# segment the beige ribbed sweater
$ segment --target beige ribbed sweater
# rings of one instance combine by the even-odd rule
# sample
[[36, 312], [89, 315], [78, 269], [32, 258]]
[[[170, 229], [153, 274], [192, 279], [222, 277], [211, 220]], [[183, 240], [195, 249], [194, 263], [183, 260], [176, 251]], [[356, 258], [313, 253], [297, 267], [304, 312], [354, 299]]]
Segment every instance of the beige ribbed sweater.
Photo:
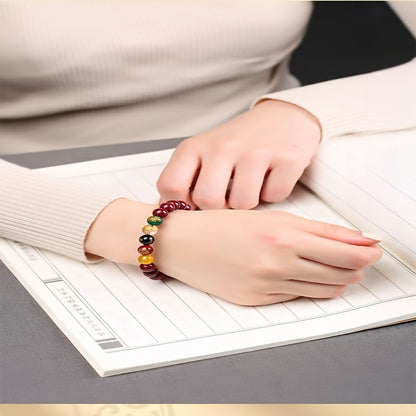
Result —
[[[313, 113], [321, 121], [324, 139], [347, 133], [404, 129], [416, 125], [416, 60], [397, 67], [364, 75], [300, 87], [287, 70], [290, 54], [302, 39], [311, 11], [310, 2], [286, 2], [267, 0], [216, 0], [87, 1], [74, 1], [18, 1], [0, 2], [0, 154], [44, 150], [193, 135], [216, 125], [247, 109], [250, 104], [266, 97], [295, 103]], [[79, 186], [62, 182], [0, 160], [0, 235], [59, 252], [84, 261], [83, 242], [88, 228], [102, 208], [114, 199], [114, 195], [91, 194]], [[398, 3], [392, 4], [412, 32], [416, 34], [416, 3]]]

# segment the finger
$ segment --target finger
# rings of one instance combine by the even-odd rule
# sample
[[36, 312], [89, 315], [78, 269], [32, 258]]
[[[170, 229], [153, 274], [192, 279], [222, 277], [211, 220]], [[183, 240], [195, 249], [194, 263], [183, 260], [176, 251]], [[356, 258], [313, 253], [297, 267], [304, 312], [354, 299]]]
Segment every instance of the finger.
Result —
[[349, 244], [364, 246], [369, 246], [377, 243], [381, 240], [377, 240], [363, 236], [360, 231], [354, 230], [338, 225], [332, 224], [311, 220], [296, 216], [292, 216], [292, 219], [306, 232], [322, 238], [333, 240]]
[[347, 244], [339, 241], [319, 237], [311, 235], [307, 235], [302, 238], [302, 244], [298, 244], [296, 254], [302, 258], [326, 265], [347, 269], [362, 269], [374, 263], [379, 260], [382, 254], [382, 250], [376, 246], [360, 246], [351, 244]]
[[293, 281], [293, 280], [330, 285], [350, 285], [359, 282], [362, 278], [364, 273], [363, 269], [352, 269], [335, 267], [324, 264], [302, 259], [302, 263], [296, 265], [296, 268], [293, 273], [288, 275], [286, 280]]
[[234, 168], [233, 180], [230, 193], [228, 200], [228, 204], [231, 208], [240, 209], [250, 209], [256, 207], [259, 203], [259, 199], [265, 175], [269, 167], [269, 160], [268, 155], [261, 153], [251, 153], [251, 154], [241, 159]]
[[233, 165], [231, 161], [223, 157], [207, 157], [202, 160], [199, 174], [192, 193], [192, 200], [200, 209], [220, 209], [228, 207], [226, 199], [227, 188], [233, 171]]
[[195, 178], [197, 177], [200, 164], [200, 159], [197, 153], [189, 150], [185, 145], [179, 145], [173, 154], [167, 165], [161, 174], [157, 182], [157, 188], [161, 196], [161, 201], [172, 200], [182, 200], [190, 204], [194, 209], [195, 207], [192, 201], [190, 190]]
[[286, 199], [290, 194], [303, 172], [303, 168], [297, 163], [290, 164], [278, 165], [271, 170], [264, 183], [261, 193], [261, 199], [266, 202], [277, 202]]
[[346, 285], [328, 285], [324, 284], [314, 283], [299, 281], [288, 281], [284, 282], [279, 282], [279, 293], [283, 293], [291, 295], [298, 296], [314, 298], [333, 298], [341, 296], [344, 293], [348, 286]]

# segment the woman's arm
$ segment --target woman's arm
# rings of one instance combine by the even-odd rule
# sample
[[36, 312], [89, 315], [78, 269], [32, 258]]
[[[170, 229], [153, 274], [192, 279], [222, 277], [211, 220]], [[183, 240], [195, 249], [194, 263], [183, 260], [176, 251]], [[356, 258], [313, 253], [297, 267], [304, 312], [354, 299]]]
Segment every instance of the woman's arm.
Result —
[[322, 131], [322, 139], [326, 140], [332, 137], [354, 133], [380, 132], [406, 129], [416, 126], [416, 58], [409, 62], [392, 68], [361, 75], [324, 82], [270, 94], [259, 98], [254, 105], [268, 99], [277, 100], [296, 105], [312, 114], [320, 122]]
[[[164, 199], [182, 199], [201, 208], [251, 208], [257, 205], [260, 199], [271, 202], [282, 200], [288, 196], [304, 170], [309, 164], [318, 146], [319, 140], [345, 134], [398, 130], [416, 126], [416, 58], [406, 64], [372, 73], [324, 82], [269, 94], [258, 98], [250, 110], [216, 128], [182, 142], [158, 181], [158, 189]], [[416, 2], [393, 2], [394, 9], [400, 13], [412, 32], [416, 34]], [[233, 180], [230, 190], [229, 181], [231, 176]]]
[[[363, 277], [363, 269], [378, 260], [382, 253], [380, 248], [374, 245], [376, 241], [362, 236], [359, 232], [342, 227], [304, 219], [284, 212], [236, 210], [208, 210], [204, 211], [173, 211], [159, 228], [154, 244], [155, 263], [160, 271], [198, 289], [238, 304], [249, 305], [264, 305], [288, 300], [301, 296], [321, 298], [330, 298], [340, 296], [350, 284], [358, 282]], [[143, 214], [143, 203], [126, 199], [118, 199], [106, 207], [93, 224], [87, 237], [85, 247], [88, 252], [119, 262], [137, 264], [137, 251], [140, 228], [154, 207], [144, 207], [147, 214]]]
[[100, 211], [108, 204], [115, 199], [118, 195], [93, 192], [81, 186], [62, 180], [58, 179], [0, 160], [0, 232], [1, 236], [60, 253], [82, 261], [91, 261], [92, 257], [86, 257], [84, 253], [84, 240], [88, 229]]
[[[220, 210], [205, 211], [178, 211], [169, 216], [158, 234], [154, 245], [156, 264], [161, 271], [199, 289], [239, 304], [253, 305], [273, 303], [301, 296], [322, 297], [334, 297], [340, 295], [347, 286], [360, 280], [365, 267], [378, 260], [382, 250], [375, 246], [376, 241], [364, 237], [358, 232], [341, 227], [303, 219], [283, 212], [264, 212]], [[89, 261], [104, 258], [117, 262], [137, 264], [138, 237], [142, 225], [155, 207], [136, 201], [96, 193], [77, 185], [2, 161], [0, 165], [0, 232], [2, 236], [60, 253], [82, 261]]]

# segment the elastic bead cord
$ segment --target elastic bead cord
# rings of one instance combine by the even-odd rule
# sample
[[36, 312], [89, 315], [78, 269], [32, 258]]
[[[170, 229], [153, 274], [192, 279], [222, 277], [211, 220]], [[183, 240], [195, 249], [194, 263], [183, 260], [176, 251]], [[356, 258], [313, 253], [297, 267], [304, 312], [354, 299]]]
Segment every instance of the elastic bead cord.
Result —
[[154, 209], [151, 216], [147, 218], [147, 224], [142, 229], [143, 234], [138, 238], [140, 245], [137, 250], [140, 255], [138, 258], [139, 266], [145, 276], [146, 276], [153, 280], [161, 280], [168, 276], [158, 270], [155, 264], [154, 265], [153, 249], [152, 245], [155, 240], [154, 236], [158, 231], [158, 226], [162, 224], [163, 219], [167, 217], [169, 213], [175, 210], [189, 210], [191, 209], [190, 205], [183, 201], [170, 200], [164, 203], [160, 204], [159, 208]]

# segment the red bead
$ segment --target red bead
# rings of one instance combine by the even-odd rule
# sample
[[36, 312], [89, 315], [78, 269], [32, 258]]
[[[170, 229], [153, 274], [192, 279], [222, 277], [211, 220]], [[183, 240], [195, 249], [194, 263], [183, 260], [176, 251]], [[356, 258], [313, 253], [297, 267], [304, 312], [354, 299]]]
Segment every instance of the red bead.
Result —
[[165, 274], [166, 273], [159, 272], [159, 274], [158, 279], [160, 280], [171, 277]]
[[187, 205], [186, 202], [182, 201], [178, 201], [180, 204], [180, 209], [184, 210], [185, 209]]
[[156, 267], [154, 263], [149, 263], [151, 264], [141, 264], [139, 265], [140, 269], [144, 272], [152, 271], [156, 269]]
[[171, 212], [175, 210], [175, 205], [170, 203], [162, 203], [160, 206], [160, 208], [168, 211]]
[[145, 276], [155, 280], [160, 280], [158, 279], [160, 272], [156, 269], [152, 271], [146, 271], [142, 273], [145, 275]]
[[155, 209], [154, 209], [152, 213], [154, 216], [158, 216], [162, 218], [166, 217], [168, 215], [169, 211], [165, 209], [159, 208]]
[[180, 209], [180, 202], [175, 200], [171, 200], [167, 201], [167, 203], [171, 203], [172, 204], [175, 206], [175, 209]]
[[191, 210], [191, 206], [188, 204], [187, 203], [184, 209], [187, 210]]
[[151, 254], [153, 251], [153, 247], [149, 245], [141, 245], [143, 246], [139, 246], [137, 250], [139, 254], [146, 255]]
[[170, 276], [168, 276], [161, 272], [158, 272], [158, 275], [154, 277], [147, 276], [151, 279], [154, 280], [162, 280]]

